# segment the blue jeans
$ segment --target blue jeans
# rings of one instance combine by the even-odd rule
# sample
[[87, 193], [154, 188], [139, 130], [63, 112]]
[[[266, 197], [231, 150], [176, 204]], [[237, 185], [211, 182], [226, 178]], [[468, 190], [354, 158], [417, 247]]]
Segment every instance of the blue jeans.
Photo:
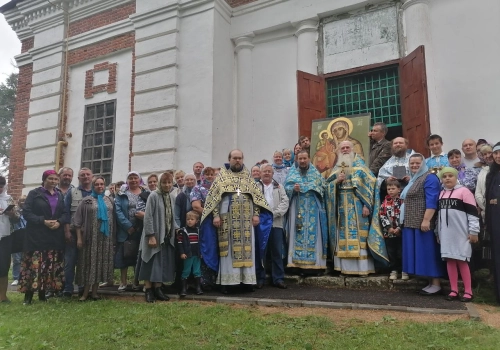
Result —
[[193, 256], [183, 260], [184, 264], [184, 268], [183, 269], [181, 279], [187, 279], [190, 275], [192, 270], [194, 278], [195, 277], [201, 277], [201, 262], [200, 257], [196, 256]]
[[78, 250], [76, 242], [76, 233], [72, 232], [72, 239], [70, 243], [66, 243], [65, 249], [64, 274], [65, 279], [64, 292], [68, 292], [73, 293], [74, 289], [73, 285], [75, 276], [75, 270], [78, 259]]
[[[271, 230], [267, 246], [266, 247], [266, 251], [264, 256], [267, 257], [267, 252], [270, 251], [272, 266], [272, 280], [274, 284], [276, 284], [284, 281], [284, 268], [282, 256], [283, 250], [284, 236], [284, 232], [282, 228], [273, 227]], [[258, 263], [256, 267], [257, 281], [261, 283], [265, 282], [265, 268]], [[264, 262], [266, 260], [264, 257]]]
[[21, 261], [22, 257], [22, 253], [20, 252], [18, 253], [14, 253], [11, 255], [12, 261], [12, 271], [13, 279], [15, 280], [19, 280], [20, 276]]

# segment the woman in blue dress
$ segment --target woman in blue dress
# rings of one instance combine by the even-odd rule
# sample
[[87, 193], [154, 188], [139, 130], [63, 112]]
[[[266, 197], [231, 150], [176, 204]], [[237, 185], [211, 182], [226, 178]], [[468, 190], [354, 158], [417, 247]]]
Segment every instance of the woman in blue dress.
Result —
[[404, 218], [403, 238], [403, 272], [429, 278], [429, 284], [420, 291], [420, 295], [433, 295], [441, 292], [440, 279], [444, 274], [444, 268], [440, 254], [440, 247], [436, 236], [434, 232], [441, 186], [439, 179], [435, 174], [431, 173], [425, 163], [423, 155], [416, 153], [409, 158], [409, 167], [411, 174], [411, 179], [401, 195], [404, 201], [400, 216]]

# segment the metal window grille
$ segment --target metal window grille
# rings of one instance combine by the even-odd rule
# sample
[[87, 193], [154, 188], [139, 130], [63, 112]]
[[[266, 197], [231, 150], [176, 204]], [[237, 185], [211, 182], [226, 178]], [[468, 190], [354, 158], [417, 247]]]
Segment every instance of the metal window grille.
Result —
[[399, 74], [397, 66], [392, 66], [365, 72], [336, 77], [327, 80], [327, 107], [328, 117], [331, 118], [370, 112], [372, 125], [376, 122], [384, 122], [388, 127], [401, 126], [401, 111], [399, 85]]
[[116, 115], [116, 100], [86, 106], [85, 112], [84, 123], [81, 166], [91, 169], [94, 174], [103, 176], [106, 180], [106, 184], [110, 184], [113, 164], [114, 138], [114, 134]]

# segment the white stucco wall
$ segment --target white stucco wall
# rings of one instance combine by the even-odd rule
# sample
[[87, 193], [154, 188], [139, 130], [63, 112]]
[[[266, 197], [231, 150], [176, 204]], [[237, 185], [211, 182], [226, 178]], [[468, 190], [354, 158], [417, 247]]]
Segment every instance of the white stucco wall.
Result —
[[178, 127], [177, 168], [192, 172], [193, 162], [200, 161], [206, 166], [210, 165], [212, 158], [212, 119], [213, 101], [212, 97], [213, 91], [213, 57], [214, 15], [213, 10], [211, 10], [180, 18], [179, 49], [178, 63], [179, 67], [178, 110]]
[[475, 1], [463, 0], [429, 1], [430, 7], [431, 32], [433, 45], [433, 57], [435, 70], [428, 73], [435, 75], [437, 106], [430, 111], [431, 119], [439, 119], [435, 125], [431, 124], [432, 132], [443, 136], [445, 149], [460, 148], [462, 141], [466, 138], [485, 138], [491, 142], [498, 142], [500, 138], [496, 124], [499, 119], [498, 112], [498, 101], [500, 94], [500, 66], [497, 61], [500, 56], [500, 23], [497, 18], [500, 13], [500, 2], [496, 0], [483, 0], [480, 7]]
[[[85, 105], [88, 105], [116, 99], [116, 112], [114, 153], [112, 179], [113, 182], [124, 180], [128, 171], [129, 155], [130, 119], [131, 114], [130, 107], [131, 80], [132, 62], [132, 50], [127, 50], [121, 52], [77, 65], [71, 67], [69, 74], [70, 90], [68, 105], [68, 115], [66, 132], [72, 133], [72, 138], [67, 138], [68, 144], [65, 153], [65, 160], [64, 165], [73, 169], [76, 173], [81, 166], [82, 141], [83, 137]], [[86, 70], [93, 69], [94, 65], [106, 61], [113, 63], [117, 63], [117, 92], [112, 94], [105, 92], [98, 93], [89, 99], [84, 99], [85, 79]], [[77, 186], [78, 182], [75, 174], [73, 184]]]
[[270, 161], [275, 150], [280, 150], [284, 148], [292, 148], [297, 141], [298, 128], [296, 75], [297, 65], [297, 39], [293, 35], [285, 38], [256, 44], [252, 51], [253, 89], [253, 129], [248, 131], [255, 135], [253, 143], [242, 147], [245, 154], [247, 166], [265, 158]]
[[213, 114], [212, 137], [212, 155], [211, 164], [216, 167], [220, 167], [227, 159], [228, 152], [235, 147], [236, 142], [235, 137], [235, 125], [234, 100], [235, 96], [234, 85], [235, 58], [234, 51], [234, 46], [230, 38], [230, 23], [218, 11], [214, 11], [214, 56], [213, 63], [214, 67], [213, 72]]
[[390, 7], [384, 8], [359, 14], [349, 18], [331, 21], [326, 21], [323, 28], [323, 59], [324, 65], [323, 72], [328, 73], [387, 61], [399, 58], [399, 53], [397, 9], [395, 5]]

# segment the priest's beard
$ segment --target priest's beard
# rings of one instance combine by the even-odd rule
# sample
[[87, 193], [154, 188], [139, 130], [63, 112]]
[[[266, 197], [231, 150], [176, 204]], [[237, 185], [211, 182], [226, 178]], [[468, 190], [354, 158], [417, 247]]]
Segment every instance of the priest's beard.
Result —
[[339, 172], [343, 171], [341, 166], [343, 162], [344, 164], [344, 170], [343, 170], [346, 176], [350, 175], [351, 173], [353, 163], [355, 155], [352, 151], [351, 153], [347, 154], [341, 154], [338, 156], [337, 165], [339, 168]]
[[309, 168], [309, 166], [305, 166], [307, 167], [299, 167], [300, 172], [301, 176], [306, 176], [307, 174], [307, 172]]
[[400, 158], [404, 157], [406, 154], [406, 150], [397, 150], [392, 152], [395, 157]]

